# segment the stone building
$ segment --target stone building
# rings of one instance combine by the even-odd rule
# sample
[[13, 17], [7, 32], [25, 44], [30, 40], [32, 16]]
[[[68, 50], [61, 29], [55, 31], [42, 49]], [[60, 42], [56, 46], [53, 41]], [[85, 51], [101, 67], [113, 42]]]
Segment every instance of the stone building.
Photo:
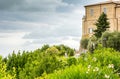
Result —
[[96, 29], [96, 26], [94, 25], [97, 19], [98, 19], [102, 12], [106, 13], [110, 23], [110, 26], [109, 31], [113, 32], [114, 31], [120, 31], [120, 0], [118, 1], [114, 1], [110, 0], [108, 1], [95, 4], [86, 5], [85, 8], [85, 15], [82, 20], [82, 38], [86, 37], [90, 37], [93, 33], [93, 30]]

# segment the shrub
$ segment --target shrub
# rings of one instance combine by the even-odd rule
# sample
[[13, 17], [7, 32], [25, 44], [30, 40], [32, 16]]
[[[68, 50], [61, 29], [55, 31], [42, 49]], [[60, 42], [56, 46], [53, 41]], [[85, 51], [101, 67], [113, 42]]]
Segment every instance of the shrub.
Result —
[[76, 58], [72, 57], [71, 57], [67, 59], [67, 62], [69, 66], [74, 64], [74, 66], [77, 62]]
[[58, 46], [54, 46], [61, 52], [59, 52], [59, 56], [64, 56], [65, 54], [65, 53], [69, 56], [73, 56], [74, 54], [74, 50], [71, 48], [67, 46], [63, 45], [56, 45]]
[[98, 43], [97, 42], [97, 38], [93, 35], [94, 36], [90, 37], [87, 48], [88, 48], [88, 49], [92, 54], [95, 48], [96, 48]]
[[102, 36], [102, 43], [103, 47], [108, 47], [113, 48], [119, 51], [120, 51], [120, 33], [118, 32], [108, 33], [110, 32], [105, 32]]
[[54, 47], [49, 47], [46, 51], [46, 53], [48, 53], [52, 55], [53, 54], [59, 54], [59, 51], [56, 47], [52, 46]]
[[40, 48], [41, 52], [42, 52], [47, 50], [50, 46], [46, 44], [47, 45], [42, 46], [41, 50]]
[[85, 38], [81, 39], [81, 40], [80, 44], [83, 49], [87, 49], [89, 39], [88, 38]]
[[2, 57], [0, 55], [0, 79], [15, 79], [15, 75], [16, 75], [14, 70], [13, 74], [14, 72], [14, 75], [13, 76], [7, 72], [6, 71], [6, 65], [3, 61], [2, 63]]
[[116, 74], [112, 74], [114, 73], [113, 70], [106, 67], [102, 67], [102, 68], [98, 66], [99, 67], [91, 66], [92, 65], [85, 66], [81, 64], [76, 66], [72, 66], [69, 68], [64, 69], [66, 70], [61, 70], [57, 72], [53, 73], [55, 74], [51, 74], [47, 77], [45, 78], [47, 79], [104, 79], [108, 78], [113, 79], [117, 79], [120, 77]]
[[115, 49], [107, 48], [102, 48], [100, 49], [96, 49], [93, 54], [88, 53], [85, 55], [84, 55], [78, 59], [79, 63], [78, 64], [80, 65], [73, 65], [63, 70], [60, 70], [51, 74], [47, 75], [46, 79], [108, 79], [106, 78], [111, 79], [119, 79], [120, 75], [119, 76], [120, 70], [120, 53], [114, 50]]

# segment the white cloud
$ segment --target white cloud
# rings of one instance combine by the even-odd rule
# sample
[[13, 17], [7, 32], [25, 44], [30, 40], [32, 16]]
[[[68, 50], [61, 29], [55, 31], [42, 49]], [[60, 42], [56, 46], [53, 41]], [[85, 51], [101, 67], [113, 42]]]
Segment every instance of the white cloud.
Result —
[[14, 50], [33, 50], [39, 48], [44, 44], [51, 44], [49, 45], [58, 44], [64, 44], [69, 46], [73, 48], [79, 49], [79, 41], [81, 37], [82, 25], [82, 20], [81, 20], [84, 14], [84, 11], [83, 4], [86, 4], [92, 1], [76, 0], [8, 0], [3, 0], [1, 1], [0, 2], [0, 45], [0, 54], [4, 56], [8, 55], [8, 53], [10, 53]]
[[5, 56], [7, 56], [10, 52], [11, 54], [13, 50], [20, 50], [20, 48], [22, 45], [22, 43], [23, 45], [26, 41], [22, 39], [22, 38], [25, 33], [23, 32], [17, 32], [15, 33], [0, 33], [0, 38], [1, 36], [0, 41], [1, 39], [0, 44], [0, 55]]

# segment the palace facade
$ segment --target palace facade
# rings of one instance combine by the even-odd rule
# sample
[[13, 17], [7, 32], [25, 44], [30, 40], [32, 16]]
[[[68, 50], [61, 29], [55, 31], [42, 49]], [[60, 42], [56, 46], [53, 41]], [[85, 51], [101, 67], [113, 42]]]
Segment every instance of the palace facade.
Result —
[[95, 4], [86, 5], [85, 8], [85, 15], [82, 19], [82, 38], [88, 37], [87, 38], [91, 36], [93, 34], [93, 30], [97, 28], [96, 27], [95, 24], [97, 20], [102, 13], [103, 12], [107, 14], [107, 17], [110, 23], [110, 26], [109, 31], [113, 32], [114, 31], [120, 31], [120, 1], [114, 1], [110, 0], [110, 1], [103, 2]]

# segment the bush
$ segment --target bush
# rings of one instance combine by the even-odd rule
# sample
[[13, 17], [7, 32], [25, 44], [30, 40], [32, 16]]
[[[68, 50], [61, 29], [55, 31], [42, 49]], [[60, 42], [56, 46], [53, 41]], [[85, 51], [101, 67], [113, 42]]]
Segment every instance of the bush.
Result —
[[47, 50], [50, 46], [46, 44], [47, 45], [42, 46], [41, 50], [40, 48], [41, 52], [42, 52]]
[[74, 66], [77, 62], [76, 58], [72, 57], [70, 58], [68, 58], [67, 61], [68, 65], [70, 66], [74, 64]]
[[0, 79], [15, 79], [15, 75], [16, 75], [14, 70], [13, 74], [14, 73], [13, 77], [12, 75], [11, 75], [7, 72], [6, 71], [6, 65], [3, 61], [2, 63], [2, 57], [0, 55]]
[[78, 59], [79, 63], [76, 63], [80, 65], [73, 65], [63, 70], [60, 70], [51, 74], [50, 74], [45, 78], [48, 79], [108, 79], [106, 78], [111, 79], [119, 79], [120, 75], [119, 76], [120, 70], [120, 53], [114, 50], [115, 49], [107, 48], [103, 48], [99, 49], [96, 49], [93, 54], [88, 53], [85, 55], [84, 55]]
[[87, 49], [89, 39], [85, 38], [81, 39], [81, 40], [80, 44], [83, 49]]
[[106, 78], [113, 79], [119, 79], [119, 76], [116, 74], [112, 74], [115, 72], [111, 71], [113, 70], [106, 67], [102, 67], [104, 68], [92, 66], [91, 65], [85, 66], [81, 64], [76, 66], [72, 66], [69, 68], [67, 68], [64, 70], [59, 71], [53, 74], [51, 74], [45, 79], [108, 79]]
[[96, 48], [98, 44], [97, 39], [94, 35], [89, 39], [88, 46], [87, 47], [90, 52], [93, 53], [93, 52]]
[[55, 46], [60, 52], [59, 51], [59, 56], [64, 56], [65, 54], [65, 53], [69, 56], [73, 56], [74, 54], [74, 50], [71, 48], [67, 46], [63, 45], [57, 45], [59, 46]]
[[52, 55], [53, 54], [59, 54], [59, 51], [56, 47], [52, 46], [53, 47], [49, 47], [46, 51], [46, 53], [48, 53]]
[[116, 50], [120, 51], [120, 32], [112, 32], [114, 33], [105, 32], [102, 36], [102, 43], [103, 47], [108, 47], [116, 49]]

